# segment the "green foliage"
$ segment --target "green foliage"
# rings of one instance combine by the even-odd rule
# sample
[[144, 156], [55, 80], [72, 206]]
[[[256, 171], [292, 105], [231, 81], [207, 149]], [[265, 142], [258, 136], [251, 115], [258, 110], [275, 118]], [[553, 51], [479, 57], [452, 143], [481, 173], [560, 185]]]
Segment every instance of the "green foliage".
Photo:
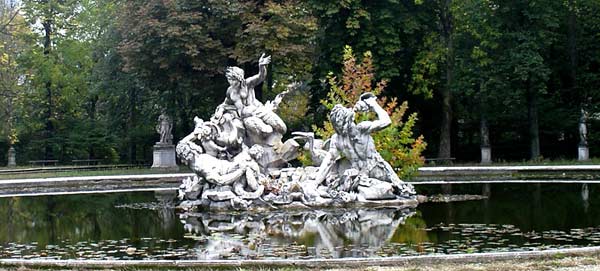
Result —
[[316, 22], [301, 1], [266, 1], [258, 6], [255, 2], [205, 1], [191, 1], [169, 2], [155, 0], [142, 2], [126, 2], [119, 17], [118, 30], [122, 38], [119, 44], [119, 52], [123, 59], [125, 72], [133, 75], [159, 107], [167, 107], [175, 121], [175, 137], [181, 137], [189, 132], [191, 119], [196, 115], [206, 119], [213, 113], [215, 105], [223, 100], [227, 86], [223, 73], [224, 68], [237, 62], [244, 70], [249, 72], [256, 69], [256, 61], [262, 52], [272, 54], [273, 62], [269, 68], [268, 88], [283, 89], [288, 83], [304, 81], [310, 78], [313, 33], [316, 31]]
[[600, 112], [600, 91], [590, 86], [600, 86], [600, 50], [599, 36], [600, 30], [600, 4], [598, 1], [590, 0], [574, 1], [576, 3], [575, 10], [578, 22], [577, 33], [575, 33], [577, 40], [577, 51], [578, 55], [576, 75], [577, 85], [576, 91], [580, 94], [585, 105], [590, 112]]
[[21, 143], [25, 146], [18, 157], [24, 160], [33, 159], [54, 158], [68, 163], [71, 159], [100, 158], [111, 162], [115, 161], [114, 149], [116, 140], [109, 128], [108, 121], [111, 115], [101, 115], [102, 102], [99, 98], [97, 89], [93, 87], [93, 71], [97, 66], [96, 44], [104, 35], [114, 9], [114, 1], [63, 1], [59, 2], [45, 1], [28, 1], [23, 4], [24, 17], [33, 31], [20, 34], [19, 39], [27, 45], [19, 56], [19, 72], [23, 79], [22, 87], [26, 90], [22, 94], [18, 123], [23, 139]]
[[306, 3], [298, 0], [278, 1], [269, 0], [261, 4], [252, 3], [246, 6], [246, 11], [239, 16], [244, 26], [236, 35], [236, 39], [243, 42], [236, 43], [233, 54], [237, 61], [241, 63], [254, 62], [261, 53], [265, 52], [271, 55], [273, 60], [269, 68], [276, 73], [276, 82], [284, 85], [292, 82], [310, 79], [310, 73], [313, 67], [311, 57], [314, 53], [315, 33], [317, 29], [317, 22]]
[[6, 141], [10, 147], [19, 141], [19, 128], [16, 124], [22, 100], [22, 87], [18, 84], [20, 75], [17, 62], [18, 56], [23, 49], [24, 45], [18, 36], [27, 32], [27, 28], [25, 28], [23, 18], [19, 13], [17, 7], [7, 2], [2, 2], [0, 5], [0, 121], [0, 142]]
[[[451, 155], [460, 160], [477, 160], [479, 156], [479, 123], [484, 117], [489, 124], [490, 138], [495, 158], [508, 160], [525, 158], [534, 116], [527, 115], [529, 111], [538, 112], [539, 139], [545, 158], [573, 158], [578, 139], [577, 126], [580, 109], [585, 107], [593, 117], [600, 109], [600, 72], [599, 21], [600, 4], [597, 0], [557, 1], [434, 0], [430, 1], [284, 0], [249, 1], [193, 0], [175, 1], [66, 0], [62, 1], [0, 1], [0, 152], [5, 152], [9, 145], [15, 145], [20, 160], [41, 159], [46, 155], [65, 161], [90, 157], [114, 161], [117, 154], [124, 161], [149, 160], [151, 147], [157, 136], [154, 129], [159, 107], [167, 107], [175, 121], [174, 135], [176, 139], [189, 132], [193, 116], [208, 117], [224, 97], [227, 84], [223, 75], [224, 66], [241, 66], [249, 75], [257, 70], [256, 61], [262, 51], [273, 56], [267, 79], [257, 91], [267, 101], [292, 83], [302, 85], [304, 89], [289, 94], [278, 110], [290, 129], [305, 129], [314, 122], [321, 122], [327, 114], [320, 114], [334, 103], [351, 104], [366, 86], [377, 92], [384, 88], [365, 83], [369, 76], [359, 75], [344, 90], [344, 79], [320, 81], [331, 71], [344, 69], [344, 47], [346, 43], [361, 53], [371, 49], [370, 62], [371, 83], [384, 79], [389, 86], [383, 95], [409, 101], [421, 119], [413, 128], [429, 138], [436, 138], [452, 127], [447, 139], [456, 151]], [[599, 139], [595, 119], [588, 128], [591, 153], [595, 155]], [[323, 99], [328, 103], [310, 109], [316, 114], [308, 114], [307, 108]], [[441, 113], [450, 113], [450, 122], [439, 117]], [[383, 142], [387, 132], [378, 133]], [[414, 123], [409, 115], [403, 122]], [[387, 157], [399, 157], [380, 151]]]
[[[378, 150], [384, 159], [397, 169], [399, 175], [404, 178], [414, 175], [418, 167], [423, 165], [424, 160], [421, 154], [427, 145], [422, 136], [415, 138], [412, 130], [417, 120], [417, 113], [412, 113], [405, 122], [403, 118], [408, 108], [407, 101], [399, 105], [396, 98], [389, 99], [384, 98], [380, 101], [392, 120], [392, 125], [372, 135]], [[357, 62], [351, 47], [346, 46], [344, 50], [344, 64], [341, 80], [331, 74], [328, 79], [331, 88], [326, 99], [320, 102], [330, 111], [337, 103], [348, 107], [353, 105], [363, 93], [370, 92], [376, 95], [380, 95], [387, 84], [384, 80], [374, 84], [375, 80], [371, 53], [367, 51], [363, 56], [362, 61]], [[322, 138], [328, 138], [335, 133], [330, 122], [325, 122], [322, 127], [312, 126], [316, 134]], [[369, 120], [369, 114], [359, 114], [356, 121]]]
[[309, 93], [304, 86], [300, 85], [301, 86], [293, 86], [288, 94], [284, 98], [277, 111], [277, 113], [282, 119], [287, 126], [289, 131], [300, 130], [304, 127], [308, 127], [306, 122], [309, 106]]
[[415, 94], [420, 94], [427, 98], [432, 98], [434, 91], [440, 83], [440, 70], [445, 56], [444, 52], [444, 48], [438, 40], [440, 39], [439, 35], [432, 33], [426, 37], [424, 43], [424, 49], [417, 54], [415, 61], [412, 66], [412, 75], [411, 82], [408, 89]]

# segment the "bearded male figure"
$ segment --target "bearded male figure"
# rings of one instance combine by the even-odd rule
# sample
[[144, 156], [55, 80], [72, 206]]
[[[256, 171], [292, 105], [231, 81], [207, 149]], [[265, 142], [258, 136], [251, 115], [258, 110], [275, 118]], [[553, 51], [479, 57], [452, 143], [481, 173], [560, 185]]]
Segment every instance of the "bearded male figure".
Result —
[[[354, 110], [338, 104], [332, 110], [330, 114], [330, 119], [336, 133], [331, 137], [330, 146], [328, 152], [325, 156], [317, 172], [315, 180], [316, 184], [321, 184], [329, 175], [333, 173], [334, 165], [339, 162], [343, 157], [350, 165], [350, 170], [358, 171], [356, 175], [362, 178], [368, 178], [391, 183], [397, 194], [404, 196], [414, 195], [415, 193], [413, 186], [400, 180], [389, 163], [383, 159], [376, 149], [371, 133], [385, 128], [391, 124], [391, 119], [385, 110], [378, 104], [374, 95], [370, 93], [366, 93], [361, 96], [361, 100], [355, 105]], [[377, 120], [371, 121], [363, 121], [359, 123], [354, 123], [355, 110], [360, 112], [371, 111], [377, 114]]]

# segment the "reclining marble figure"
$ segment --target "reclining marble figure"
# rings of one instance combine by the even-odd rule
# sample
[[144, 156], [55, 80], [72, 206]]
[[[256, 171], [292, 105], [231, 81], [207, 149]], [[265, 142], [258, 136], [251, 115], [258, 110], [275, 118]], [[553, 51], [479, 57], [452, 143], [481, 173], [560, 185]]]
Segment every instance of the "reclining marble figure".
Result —
[[[314, 134], [309, 132], [293, 132], [294, 138], [281, 142], [287, 128], [280, 117], [275, 113], [286, 92], [280, 94], [272, 101], [263, 104], [255, 98], [254, 87], [265, 79], [270, 57], [263, 54], [259, 60], [259, 74], [245, 79], [243, 70], [234, 66], [227, 69], [226, 76], [230, 85], [224, 102], [218, 106], [213, 115], [208, 121], [195, 117], [195, 130], [176, 144], [176, 154], [196, 175], [192, 178], [186, 178], [180, 187], [179, 195], [184, 208], [228, 209], [233, 208], [267, 208], [296, 207], [309, 208], [345, 205], [351, 203], [360, 203], [398, 205], [417, 205], [414, 187], [400, 180], [392, 168], [377, 151], [371, 133], [385, 128], [391, 124], [391, 119], [385, 110], [378, 104], [375, 95], [365, 93], [352, 109], [337, 105], [331, 110], [330, 117], [335, 133], [330, 139], [314, 139]], [[301, 167], [291, 167], [289, 163], [299, 154], [300, 144], [295, 140], [305, 140], [314, 159], [313, 166]], [[355, 123], [355, 112], [370, 112], [376, 113], [377, 119]]]

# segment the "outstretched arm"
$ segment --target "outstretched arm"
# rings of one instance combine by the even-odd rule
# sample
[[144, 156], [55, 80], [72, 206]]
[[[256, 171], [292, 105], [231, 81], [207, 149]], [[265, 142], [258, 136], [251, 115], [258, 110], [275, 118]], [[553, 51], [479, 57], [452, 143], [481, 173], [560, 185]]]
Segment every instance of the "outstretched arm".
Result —
[[256, 86], [261, 83], [265, 80], [267, 74], [267, 70], [266, 66], [270, 63], [272, 57], [268, 56], [267, 56], [263, 53], [260, 58], [259, 61], [259, 73], [253, 76], [246, 79], [247, 88], [252, 89]]

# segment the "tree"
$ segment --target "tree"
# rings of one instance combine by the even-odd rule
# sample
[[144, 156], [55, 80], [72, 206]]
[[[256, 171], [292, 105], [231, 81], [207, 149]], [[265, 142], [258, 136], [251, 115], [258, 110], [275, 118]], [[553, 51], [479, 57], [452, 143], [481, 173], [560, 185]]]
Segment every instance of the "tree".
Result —
[[101, 158], [111, 162], [115, 159], [113, 141], [107, 125], [98, 115], [98, 96], [92, 87], [91, 75], [98, 58], [93, 55], [95, 44], [103, 34], [110, 17], [104, 17], [112, 2], [87, 0], [53, 1], [27, 1], [23, 5], [24, 15], [32, 32], [22, 38], [28, 45], [18, 60], [24, 73], [24, 86], [26, 90], [26, 97], [24, 101], [24, 114], [30, 116], [27, 122], [22, 123], [26, 135], [27, 155], [38, 160], [42, 152], [44, 158], [65, 161], [84, 158]]
[[[293, 83], [306, 82], [311, 80], [316, 42], [317, 21], [305, 1], [294, 0], [278, 1], [267, 0], [261, 3], [249, 2], [246, 7], [246, 11], [239, 15], [243, 25], [236, 35], [237, 41], [234, 48], [233, 55], [238, 63], [255, 63], [258, 55], [265, 52], [271, 55], [273, 60], [269, 66], [266, 83], [267, 94], [273, 96], [285, 89], [287, 85]], [[258, 98], [262, 100], [262, 89], [258, 88], [256, 92]], [[250, 65], [249, 70], [255, 70], [255, 65]]]
[[379, 72], [375, 75], [378, 80], [385, 79], [390, 87], [383, 95], [391, 97], [398, 97], [407, 96], [407, 92], [401, 91], [408, 88], [411, 76], [411, 67], [420, 44], [424, 41], [424, 32], [428, 29], [431, 19], [429, 7], [412, 1], [365, 1], [316, 0], [308, 2], [315, 15], [318, 19], [317, 44], [316, 56], [313, 75], [315, 79], [311, 85], [313, 111], [318, 122], [323, 120], [322, 108], [317, 106], [320, 100], [327, 96], [328, 91], [325, 78], [330, 71], [340, 69], [343, 62], [343, 56], [344, 46], [348, 45], [360, 52], [372, 51], [373, 67]]
[[315, 20], [302, 2], [293, 0], [283, 1], [246, 2], [214, 1], [194, 1], [168, 2], [155, 0], [144, 2], [125, 2], [119, 20], [118, 28], [123, 39], [119, 45], [119, 51], [124, 61], [124, 71], [134, 76], [137, 80], [157, 104], [170, 110], [170, 114], [174, 116], [176, 133], [183, 134], [190, 130], [190, 121], [196, 115], [207, 119], [212, 113], [215, 105], [223, 100], [227, 86], [223, 73], [226, 65], [240, 65], [250, 74], [255, 68], [255, 62], [263, 51], [273, 54], [274, 63], [271, 67], [267, 84], [269, 91], [274, 85], [279, 92], [290, 82], [306, 80], [310, 78], [309, 72], [312, 67], [311, 58], [314, 42]]
[[[156, 106], [166, 108], [175, 121], [175, 133], [183, 134], [190, 130], [190, 123], [195, 115], [206, 118], [211, 114], [215, 104], [219, 103], [224, 97], [226, 86], [222, 73], [229, 62], [235, 40], [235, 35], [240, 27], [239, 15], [242, 11], [243, 3], [220, 1], [167, 1], [154, 0], [141, 2], [125, 1], [118, 19], [118, 29], [122, 38], [118, 48], [124, 62], [124, 71], [133, 75], [145, 90], [145, 95], [149, 95]], [[161, 110], [157, 107], [155, 115]]]
[[[600, 4], [596, 1], [584, 1], [568, 1], [565, 8], [567, 12], [565, 20], [567, 24], [567, 45], [564, 51], [567, 51], [568, 71], [568, 77], [565, 84], [569, 97], [576, 103], [574, 106], [574, 112], [571, 116], [571, 120], [578, 120], [583, 112], [587, 112], [590, 115], [600, 111], [600, 103], [598, 103], [600, 96], [599, 91], [595, 90], [600, 83], [600, 55], [597, 53], [600, 48], [597, 42], [597, 34], [600, 29], [600, 20], [597, 15], [600, 10]], [[598, 142], [597, 132], [588, 131], [588, 144], [593, 144]], [[571, 131], [580, 131], [571, 125]], [[561, 66], [557, 66], [558, 70], [562, 71]], [[593, 123], [587, 123], [588, 126]], [[577, 123], [573, 121], [570, 123]]]
[[19, 10], [16, 1], [2, 1], [0, 4], [0, 108], [3, 108], [0, 112], [0, 119], [2, 123], [0, 127], [0, 132], [10, 148], [18, 141], [18, 135], [16, 123], [19, 104], [21, 101], [21, 93], [22, 87], [19, 83], [21, 75], [18, 68], [17, 58], [24, 45], [18, 37], [27, 31], [23, 26], [23, 18], [19, 14]]
[[[28, 125], [31, 131], [35, 133], [41, 130], [39, 144], [42, 148], [41, 152], [46, 159], [56, 158], [65, 154], [66, 136], [57, 134], [70, 130], [65, 125], [76, 113], [77, 93], [85, 90], [85, 72], [90, 63], [84, 52], [82, 45], [72, 36], [79, 5], [77, 1], [56, 1], [40, 0], [36, 1], [27, 1], [22, 4], [25, 17], [33, 31], [26, 41], [30, 46], [20, 59], [27, 72], [26, 84], [32, 90], [27, 98], [28, 108], [35, 120]], [[34, 150], [38, 147], [31, 146]]]
[[[151, 97], [146, 89], [135, 75], [123, 71], [124, 64], [121, 56], [116, 49], [121, 39], [121, 35], [114, 25], [110, 25], [102, 37], [96, 44], [94, 48], [94, 55], [98, 57], [91, 74], [91, 91], [97, 96], [96, 109], [99, 115], [99, 121], [108, 127], [114, 127], [103, 134], [114, 136], [116, 147], [119, 151], [122, 160], [131, 163], [135, 163], [143, 159], [144, 154], [143, 150], [154, 144], [155, 139], [153, 111]], [[115, 16], [106, 16], [110, 19]]]
[[[451, 129], [453, 120], [453, 93], [455, 70], [455, 31], [454, 21], [455, 3], [451, 0], [441, 0], [429, 2], [431, 10], [435, 16], [432, 21], [437, 24], [428, 26], [425, 41], [420, 49], [412, 66], [412, 80], [410, 87], [413, 93], [423, 94], [427, 97], [432, 97], [434, 92], [438, 92], [441, 97], [441, 116], [438, 151], [437, 156], [441, 158], [448, 158], [452, 156], [452, 133]], [[414, 1], [418, 3], [423, 4], [423, 1]]]
[[498, 5], [483, 1], [467, 1], [459, 1], [454, 8], [454, 12], [462, 16], [456, 16], [455, 23], [456, 51], [455, 82], [456, 94], [465, 97], [476, 105], [477, 110], [463, 110], [460, 117], [465, 118], [471, 117], [479, 121], [479, 133], [480, 147], [491, 148], [490, 131], [490, 119], [495, 122], [495, 116], [502, 113], [496, 110], [500, 94], [507, 86], [502, 81], [494, 64], [499, 58], [499, 39], [502, 35], [497, 14]]
[[530, 143], [530, 159], [537, 159], [541, 155], [539, 139], [539, 118], [538, 114], [539, 96], [546, 92], [547, 83], [551, 71], [545, 60], [549, 47], [556, 39], [554, 32], [558, 26], [557, 10], [556, 1], [532, 2], [523, 2], [517, 1], [501, 8], [499, 14], [504, 18], [501, 27], [506, 31], [502, 43], [506, 53], [501, 62], [505, 71], [511, 73], [510, 79], [513, 89], [518, 90], [526, 97], [527, 114]]

